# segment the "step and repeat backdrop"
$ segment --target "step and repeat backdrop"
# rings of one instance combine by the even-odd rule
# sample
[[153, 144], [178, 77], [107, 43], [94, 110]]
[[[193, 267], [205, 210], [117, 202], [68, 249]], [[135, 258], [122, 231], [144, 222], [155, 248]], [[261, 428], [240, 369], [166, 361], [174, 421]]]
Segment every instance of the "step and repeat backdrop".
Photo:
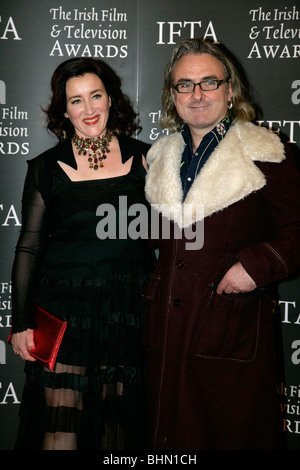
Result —
[[[15, 356], [6, 342], [11, 322], [11, 270], [15, 247], [21, 225], [21, 197], [28, 160], [55, 144], [57, 140], [46, 132], [42, 108], [48, 104], [50, 95], [50, 78], [56, 66], [71, 57], [95, 57], [107, 61], [122, 80], [122, 87], [138, 111], [142, 129], [139, 138], [151, 144], [168, 131], [160, 128], [161, 96], [164, 69], [170, 57], [175, 44], [190, 37], [206, 37], [225, 44], [236, 57], [245, 71], [261, 111], [257, 124], [267, 127], [291, 144], [300, 163], [300, 0], [237, 0], [208, 2], [203, 0], [54, 0], [11, 0], [0, 3], [0, 251], [0, 450], [12, 449], [18, 423], [18, 414], [24, 380], [24, 363]], [[280, 418], [280, 430], [289, 450], [300, 449], [300, 272], [279, 285], [280, 300], [274, 303], [274, 314], [280, 317], [282, 341], [282, 373], [278, 385], [278, 411]]]

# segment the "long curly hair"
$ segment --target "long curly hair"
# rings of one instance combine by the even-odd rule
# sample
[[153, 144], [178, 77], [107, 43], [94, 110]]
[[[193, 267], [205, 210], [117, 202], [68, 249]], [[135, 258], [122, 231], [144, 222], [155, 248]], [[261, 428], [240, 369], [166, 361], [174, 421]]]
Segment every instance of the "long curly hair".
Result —
[[49, 107], [43, 110], [46, 115], [47, 127], [48, 131], [54, 134], [61, 140], [74, 135], [74, 128], [69, 119], [64, 116], [67, 107], [66, 92], [66, 82], [73, 77], [82, 76], [87, 73], [92, 73], [97, 75], [102, 81], [108, 95], [111, 99], [111, 104], [107, 126], [108, 129], [117, 131], [120, 134], [124, 134], [130, 136], [136, 132], [140, 132], [141, 128], [138, 121], [137, 116], [128, 97], [122, 92], [120, 79], [107, 63], [101, 60], [90, 58], [72, 58], [60, 64], [55, 70], [52, 76], [51, 81], [52, 98]]
[[162, 100], [162, 113], [160, 121], [161, 127], [169, 129], [170, 133], [180, 131], [183, 125], [183, 121], [178, 114], [171, 95], [171, 89], [174, 85], [173, 80], [173, 72], [176, 64], [180, 58], [187, 54], [195, 55], [199, 54], [209, 54], [213, 56], [221, 62], [224, 68], [225, 78], [231, 80], [232, 94], [232, 108], [228, 110], [228, 116], [234, 121], [240, 120], [245, 121], [252, 121], [255, 117], [256, 113], [252, 96], [245, 76], [243, 76], [242, 67], [228, 50], [221, 44], [214, 44], [212, 41], [201, 38], [195, 38], [184, 41], [175, 47], [171, 58], [165, 70]]

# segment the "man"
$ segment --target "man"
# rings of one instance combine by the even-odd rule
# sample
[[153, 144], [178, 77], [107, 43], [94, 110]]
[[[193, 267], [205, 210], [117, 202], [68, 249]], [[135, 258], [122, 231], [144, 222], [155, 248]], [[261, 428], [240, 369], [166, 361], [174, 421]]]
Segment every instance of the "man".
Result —
[[[166, 69], [163, 102], [162, 126], [169, 129], [170, 134], [154, 144], [147, 155], [149, 169], [146, 184], [146, 195], [154, 210], [158, 210], [162, 219], [169, 220], [173, 228], [170, 237], [162, 236], [159, 242], [159, 259], [154, 273], [145, 293], [148, 302], [145, 327], [145, 344], [147, 352], [150, 447], [156, 449], [277, 449], [276, 372], [272, 283], [287, 277], [300, 266], [300, 252], [299, 175], [289, 149], [285, 149], [278, 136], [251, 123], [255, 116], [250, 94], [243, 84], [233, 61], [223, 47], [198, 39], [191, 39], [177, 46]], [[187, 229], [192, 226], [197, 236], [199, 224], [204, 224], [204, 242], [202, 248], [190, 249]]]

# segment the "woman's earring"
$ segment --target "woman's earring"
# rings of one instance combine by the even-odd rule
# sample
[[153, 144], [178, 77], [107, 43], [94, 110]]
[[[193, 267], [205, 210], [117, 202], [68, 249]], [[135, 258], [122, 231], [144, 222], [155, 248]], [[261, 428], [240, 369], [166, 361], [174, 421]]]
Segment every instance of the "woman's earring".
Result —
[[231, 101], [228, 101], [228, 109], [232, 109], [233, 105]]

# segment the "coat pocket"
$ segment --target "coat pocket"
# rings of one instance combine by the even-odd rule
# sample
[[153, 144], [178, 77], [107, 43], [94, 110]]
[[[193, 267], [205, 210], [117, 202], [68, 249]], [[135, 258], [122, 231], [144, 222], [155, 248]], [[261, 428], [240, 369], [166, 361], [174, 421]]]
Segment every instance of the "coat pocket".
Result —
[[254, 360], [257, 350], [259, 326], [262, 300], [259, 296], [241, 296], [220, 295], [212, 291], [209, 295], [204, 312], [197, 326], [192, 345], [192, 355], [195, 357], [202, 357], [236, 361], [247, 362]]
[[160, 348], [159, 316], [160, 296], [160, 282], [161, 280], [159, 275], [153, 275], [146, 287], [143, 296], [146, 302], [145, 316], [144, 327], [144, 344], [147, 351], [154, 352], [158, 352]]

